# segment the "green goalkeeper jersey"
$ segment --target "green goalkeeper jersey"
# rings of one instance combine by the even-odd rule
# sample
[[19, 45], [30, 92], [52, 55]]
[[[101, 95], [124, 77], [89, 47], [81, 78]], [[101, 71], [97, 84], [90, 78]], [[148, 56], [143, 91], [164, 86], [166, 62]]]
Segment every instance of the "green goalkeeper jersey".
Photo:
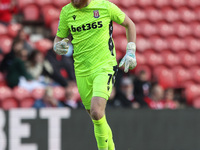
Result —
[[114, 4], [106, 0], [91, 0], [90, 4], [82, 9], [75, 9], [71, 3], [63, 7], [60, 16], [60, 20], [57, 33], [57, 36], [61, 38], [67, 38], [70, 32], [73, 38], [72, 42], [74, 49], [74, 53], [73, 53], [75, 72], [76, 76], [86, 76], [91, 74], [102, 68], [104, 68], [117, 65], [116, 59], [116, 55], [114, 43], [112, 38], [113, 26], [112, 20], [113, 21], [119, 24], [123, 23], [125, 18], [125, 14]]

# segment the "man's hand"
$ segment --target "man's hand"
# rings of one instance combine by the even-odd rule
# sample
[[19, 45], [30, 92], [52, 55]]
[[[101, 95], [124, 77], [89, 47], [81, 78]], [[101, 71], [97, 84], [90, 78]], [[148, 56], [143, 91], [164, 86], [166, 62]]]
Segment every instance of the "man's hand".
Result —
[[70, 40], [67, 38], [64, 39], [54, 44], [54, 51], [59, 55], [63, 55], [67, 54], [69, 46], [68, 47], [67, 42]]
[[129, 42], [127, 45], [127, 50], [126, 54], [121, 61], [119, 65], [119, 67], [124, 66], [125, 69], [124, 70], [125, 73], [127, 73], [129, 69], [134, 69], [136, 67], [137, 63], [135, 54], [136, 48], [136, 46], [134, 42]]

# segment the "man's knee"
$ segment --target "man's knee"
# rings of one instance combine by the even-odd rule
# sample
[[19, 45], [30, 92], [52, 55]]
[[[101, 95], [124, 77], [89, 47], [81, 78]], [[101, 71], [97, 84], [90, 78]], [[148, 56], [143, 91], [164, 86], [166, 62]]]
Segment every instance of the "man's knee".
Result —
[[90, 114], [93, 120], [99, 120], [104, 116], [104, 112], [102, 110], [98, 109], [92, 109], [91, 107]]
[[91, 105], [90, 114], [93, 120], [99, 120], [105, 115], [105, 111], [106, 103], [107, 102], [104, 98], [98, 97], [93, 97], [91, 103]]

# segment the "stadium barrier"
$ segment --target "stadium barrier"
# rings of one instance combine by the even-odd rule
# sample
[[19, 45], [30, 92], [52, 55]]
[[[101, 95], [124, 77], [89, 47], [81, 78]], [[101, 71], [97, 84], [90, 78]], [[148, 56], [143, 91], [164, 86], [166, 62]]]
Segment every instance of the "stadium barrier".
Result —
[[[96, 144], [93, 133], [93, 128], [92, 123], [86, 112], [83, 110], [72, 110], [64, 108], [59, 109], [15, 109], [8, 111], [4, 111], [0, 109], [0, 150], [96, 150]], [[192, 109], [176, 110], [153, 110], [143, 109], [139, 110], [123, 109], [107, 109], [107, 119], [113, 131], [115, 143], [116, 143], [116, 150], [200, 150], [200, 111]]]

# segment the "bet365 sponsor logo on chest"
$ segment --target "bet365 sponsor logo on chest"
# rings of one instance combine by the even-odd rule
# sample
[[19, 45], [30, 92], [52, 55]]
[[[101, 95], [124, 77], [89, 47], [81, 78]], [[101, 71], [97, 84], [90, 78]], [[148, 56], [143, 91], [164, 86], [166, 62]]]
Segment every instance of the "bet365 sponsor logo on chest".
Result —
[[[78, 32], [85, 31], [93, 29], [102, 28], [103, 26], [102, 21], [99, 21], [97, 22], [90, 23], [86, 24], [82, 24], [84, 25], [77, 27], [73, 27], [75, 26], [71, 25], [71, 31], [74, 32]], [[96, 18], [99, 18], [100, 16], [99, 12], [100, 11], [96, 10], [94, 12], [93, 10], [94, 16], [92, 17]], [[73, 17], [74, 21], [76, 18], [75, 14]]]
[[94, 22], [90, 24], [91, 23], [86, 24], [82, 24], [84, 25], [77, 27], [73, 27], [75, 26], [71, 25], [71, 31], [74, 32], [78, 32], [85, 31], [93, 29], [102, 28], [103, 26], [102, 21], [98, 21], [100, 22]]

